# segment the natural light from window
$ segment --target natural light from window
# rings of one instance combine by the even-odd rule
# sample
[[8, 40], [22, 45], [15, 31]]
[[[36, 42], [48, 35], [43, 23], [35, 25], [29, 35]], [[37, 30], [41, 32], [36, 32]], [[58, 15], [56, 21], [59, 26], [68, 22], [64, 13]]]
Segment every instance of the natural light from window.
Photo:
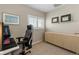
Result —
[[44, 28], [44, 18], [42, 17], [35, 16], [29, 15], [28, 18], [28, 24], [34, 25], [32, 26], [35, 28]]

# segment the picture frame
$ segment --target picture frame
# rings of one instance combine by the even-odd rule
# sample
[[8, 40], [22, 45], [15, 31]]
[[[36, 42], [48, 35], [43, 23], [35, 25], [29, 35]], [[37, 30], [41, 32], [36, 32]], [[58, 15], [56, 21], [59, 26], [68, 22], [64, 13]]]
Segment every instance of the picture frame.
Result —
[[52, 19], [52, 23], [58, 23], [59, 21], [59, 17], [53, 17]]
[[61, 18], [61, 22], [66, 22], [71, 21], [71, 14], [65, 14], [67, 15], [62, 15]]
[[19, 24], [19, 16], [11, 14], [5, 13], [3, 13], [3, 23], [6, 24]]

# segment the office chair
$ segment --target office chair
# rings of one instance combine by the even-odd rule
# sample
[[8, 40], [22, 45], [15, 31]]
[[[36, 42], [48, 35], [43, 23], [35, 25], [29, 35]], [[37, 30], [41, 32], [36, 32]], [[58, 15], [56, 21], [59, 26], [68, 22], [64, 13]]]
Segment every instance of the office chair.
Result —
[[[28, 49], [32, 48], [32, 25], [27, 25], [27, 29], [24, 37], [19, 37], [15, 38], [18, 39], [18, 43], [19, 45], [22, 44], [22, 50], [20, 54], [23, 55], [27, 55], [25, 54], [30, 53], [32, 52]], [[24, 48], [28, 47], [27, 48], [27, 49]], [[28, 50], [27, 52], [25, 51]]]

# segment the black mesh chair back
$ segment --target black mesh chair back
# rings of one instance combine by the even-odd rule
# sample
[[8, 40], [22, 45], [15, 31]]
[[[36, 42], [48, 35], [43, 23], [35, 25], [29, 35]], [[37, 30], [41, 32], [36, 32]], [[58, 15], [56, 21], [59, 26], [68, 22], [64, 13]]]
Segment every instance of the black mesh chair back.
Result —
[[32, 25], [27, 25], [27, 29], [23, 40], [28, 42], [25, 43], [25, 46], [29, 46], [27, 47], [30, 48], [32, 47]]

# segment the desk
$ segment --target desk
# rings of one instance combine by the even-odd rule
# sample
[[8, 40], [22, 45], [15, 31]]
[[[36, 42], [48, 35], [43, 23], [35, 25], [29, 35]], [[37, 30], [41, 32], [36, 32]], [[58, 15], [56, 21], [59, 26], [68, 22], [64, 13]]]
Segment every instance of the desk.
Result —
[[18, 46], [8, 49], [1, 51], [0, 50], [0, 55], [4, 55], [12, 52], [20, 48], [18, 47], [20, 46]]

